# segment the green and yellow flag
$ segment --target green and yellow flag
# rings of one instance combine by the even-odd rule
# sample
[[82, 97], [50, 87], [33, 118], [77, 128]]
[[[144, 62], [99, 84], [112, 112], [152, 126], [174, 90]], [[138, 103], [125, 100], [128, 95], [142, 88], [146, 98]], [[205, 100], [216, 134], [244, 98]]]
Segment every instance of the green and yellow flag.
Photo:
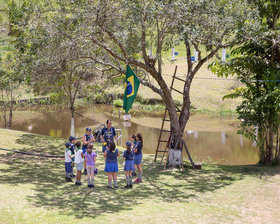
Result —
[[130, 67], [130, 66], [127, 65], [126, 75], [125, 82], [125, 87], [123, 103], [123, 108], [127, 114], [130, 109], [132, 105], [137, 94], [140, 83], [139, 79], [137, 77]]

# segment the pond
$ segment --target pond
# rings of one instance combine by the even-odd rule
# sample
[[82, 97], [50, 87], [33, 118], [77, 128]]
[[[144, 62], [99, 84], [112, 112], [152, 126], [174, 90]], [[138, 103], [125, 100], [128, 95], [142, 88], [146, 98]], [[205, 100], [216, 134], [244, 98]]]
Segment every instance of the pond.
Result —
[[[253, 145], [251, 141], [244, 137], [236, 134], [238, 122], [237, 120], [228, 120], [219, 118], [215, 118], [205, 115], [196, 114], [191, 116], [190, 120], [187, 126], [183, 137], [193, 158], [197, 162], [205, 161], [213, 163], [237, 165], [246, 164], [254, 164], [258, 162], [258, 150]], [[130, 134], [142, 133], [144, 140], [144, 144], [143, 153], [155, 153], [160, 130], [161, 122], [161, 118], [157, 117], [146, 117], [142, 116], [134, 117], [130, 123], [124, 122], [117, 109], [107, 105], [98, 105], [89, 107], [79, 108], [75, 120], [75, 132], [77, 137], [83, 136], [86, 126], [93, 128], [111, 118], [116, 129], [120, 129], [122, 133], [121, 144], [124, 145]], [[15, 111], [12, 129], [33, 133], [68, 139], [70, 133], [70, 114], [67, 108], [50, 106], [38, 106], [19, 111]], [[162, 137], [168, 139], [168, 132]], [[164, 143], [161, 148], [164, 149]]]

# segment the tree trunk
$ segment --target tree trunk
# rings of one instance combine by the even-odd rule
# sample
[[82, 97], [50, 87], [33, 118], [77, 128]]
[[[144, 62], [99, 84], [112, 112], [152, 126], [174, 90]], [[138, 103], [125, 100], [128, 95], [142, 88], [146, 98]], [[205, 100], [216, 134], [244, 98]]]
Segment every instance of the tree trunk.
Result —
[[189, 76], [184, 86], [184, 90], [183, 103], [180, 116], [179, 119], [179, 121], [181, 133], [184, 133], [185, 128], [190, 116], [190, 104], [191, 106], [190, 97], [190, 90], [192, 79], [193, 78]]
[[279, 130], [277, 126], [276, 133], [276, 138], [275, 153], [275, 157], [274, 158], [276, 163], [278, 164], [280, 162], [279, 157], [280, 159], [279, 146]]
[[168, 166], [172, 167], [173, 168], [177, 166], [181, 166], [182, 164], [182, 150], [174, 149], [170, 148], [169, 150], [168, 161]]
[[[191, 55], [190, 46], [188, 42], [188, 39], [185, 39], [185, 41], [188, 63], [188, 72], [186, 81], [184, 85], [183, 96], [183, 103], [180, 115], [178, 120], [176, 111], [176, 121], [179, 125], [171, 125], [171, 133], [172, 139], [171, 137], [172, 144], [169, 146], [171, 146], [169, 150], [168, 161], [169, 166], [170, 166], [174, 167], [178, 165], [180, 166], [182, 163], [182, 150], [183, 148], [182, 139], [185, 128], [190, 116], [190, 89], [192, 81], [194, 74], [192, 69], [193, 65], [191, 61]], [[171, 118], [171, 113], [169, 112], [170, 117], [170, 121], [173, 122]]]
[[3, 102], [2, 111], [2, 115], [4, 122], [4, 127], [6, 130], [7, 126], [7, 115], [6, 106], [6, 102]]
[[173, 167], [182, 164], [182, 152], [183, 148], [182, 139], [185, 128], [190, 116], [190, 106], [191, 102], [190, 101], [190, 97], [189, 92], [190, 94], [190, 88], [192, 80], [193, 79], [189, 76], [185, 84], [184, 89], [183, 103], [181, 111], [179, 118], [179, 126], [177, 127], [171, 127], [172, 141], [172, 143], [169, 152], [169, 166]]
[[14, 105], [12, 90], [11, 93], [11, 98], [10, 103], [9, 114], [9, 118], [7, 126], [8, 129], [10, 129], [12, 124], [13, 110], [13, 103]]
[[74, 138], [75, 134], [75, 128], [74, 119], [75, 111], [74, 106], [71, 102], [71, 108], [70, 106], [71, 114], [71, 136], [73, 136]]
[[273, 139], [274, 135], [273, 126], [271, 123], [269, 131], [269, 146], [268, 151], [269, 149], [268, 154], [268, 163], [271, 164], [273, 160], [273, 152], [274, 146]]
[[259, 132], [258, 140], [259, 139], [264, 139], [264, 143], [260, 145], [258, 143], [260, 155], [260, 163], [266, 165], [271, 165], [273, 161], [274, 153], [274, 134], [273, 125], [270, 125], [268, 130], [267, 128], [265, 132], [261, 135], [259, 134], [263, 132]]
[[156, 80], [159, 85], [161, 89], [163, 94], [163, 98], [165, 102], [169, 116], [171, 127], [171, 133], [170, 133], [172, 137], [172, 146], [169, 151], [169, 161], [168, 165], [174, 167], [177, 165], [181, 165], [181, 148], [180, 146], [182, 134], [181, 135], [181, 130], [179, 121], [175, 104], [173, 99], [169, 88], [166, 84], [160, 73], [155, 70], [156, 69], [152, 67], [148, 70]]
[[[278, 153], [276, 159], [279, 164], [280, 162], [280, 149], [279, 145], [280, 139], [278, 135], [277, 133], [277, 148], [278, 150], [277, 149]], [[278, 134], [279, 130], [277, 130], [277, 132]]]

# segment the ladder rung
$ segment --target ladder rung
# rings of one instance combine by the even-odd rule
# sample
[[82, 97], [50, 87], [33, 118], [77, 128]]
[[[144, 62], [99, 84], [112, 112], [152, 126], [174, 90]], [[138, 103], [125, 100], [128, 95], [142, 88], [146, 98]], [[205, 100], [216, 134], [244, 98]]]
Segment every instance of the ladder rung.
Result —
[[182, 92], [176, 89], [175, 89], [172, 87], [171, 89], [183, 95], [184, 95]]
[[175, 76], [174, 77], [174, 78], [183, 82], [186, 82], [186, 80], [184, 80]]
[[162, 132], [170, 132], [170, 130], [164, 130], [163, 128]]
[[167, 150], [165, 151], [159, 150], [156, 152], [167, 152]]
[[159, 140], [159, 142], [168, 142], [168, 140]]
[[161, 120], [166, 121], [170, 122], [170, 119], [163, 119]]

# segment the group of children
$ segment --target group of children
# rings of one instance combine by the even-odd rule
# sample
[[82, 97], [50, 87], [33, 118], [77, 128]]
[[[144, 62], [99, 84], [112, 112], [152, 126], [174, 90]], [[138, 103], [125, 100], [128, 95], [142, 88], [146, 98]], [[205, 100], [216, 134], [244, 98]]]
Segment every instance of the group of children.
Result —
[[[93, 136], [91, 134], [91, 129], [87, 128], [86, 130], [86, 134], [83, 138], [83, 144], [79, 141], [76, 142], [76, 138], [71, 136], [68, 143], [65, 144], [66, 148], [65, 153], [65, 161], [66, 181], [70, 183], [75, 176], [73, 173], [73, 164], [77, 165], [76, 166], [77, 172], [75, 185], [81, 185], [81, 177], [83, 168], [84, 168], [84, 172], [87, 176], [88, 188], [94, 188], [94, 175], [97, 174], [98, 169], [97, 169], [95, 164], [97, 155], [93, 150], [93, 146], [92, 142], [95, 141]], [[132, 188], [132, 182], [133, 176], [136, 176], [135, 168], [138, 170], [138, 177], [133, 183], [142, 183], [142, 168], [141, 164], [142, 160], [142, 154], [143, 140], [142, 136], [139, 132], [136, 136], [134, 135], [130, 136], [130, 140], [126, 142], [126, 149], [123, 154], [125, 161], [124, 165], [124, 169], [126, 176], [126, 184], [125, 188]], [[105, 163], [105, 167], [104, 171], [108, 173], [108, 184], [107, 188], [118, 188], [117, 180], [118, 166], [118, 157], [120, 157], [120, 153], [115, 144], [114, 141], [110, 141], [106, 146], [106, 149], [104, 153]]]

